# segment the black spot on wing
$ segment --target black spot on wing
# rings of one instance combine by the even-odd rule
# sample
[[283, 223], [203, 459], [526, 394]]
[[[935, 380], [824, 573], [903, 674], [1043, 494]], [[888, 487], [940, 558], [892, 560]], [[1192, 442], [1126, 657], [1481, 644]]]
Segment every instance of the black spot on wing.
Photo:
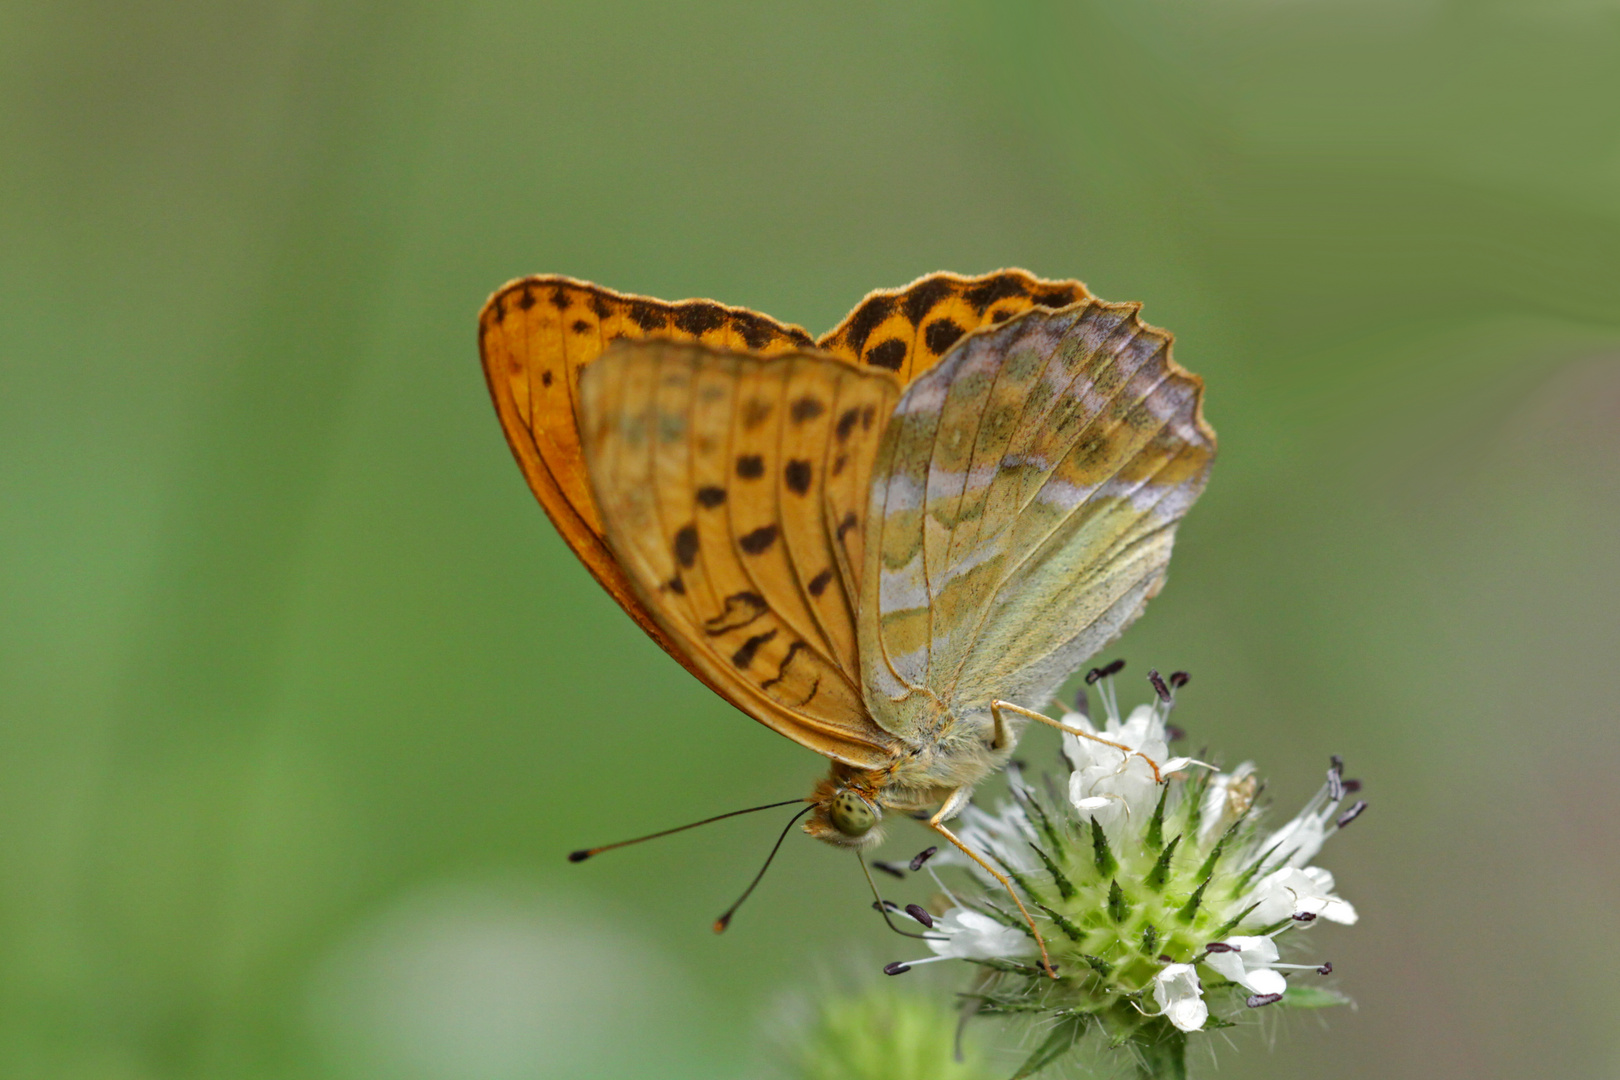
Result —
[[848, 532], [856, 527], [858, 523], [858, 519], [855, 511], [849, 511], [836, 529], [836, 536], [838, 540], [842, 541]]
[[740, 628], [755, 620], [769, 611], [768, 603], [758, 594], [748, 590], [730, 595], [725, 600], [724, 610], [718, 615], [705, 621], [705, 629], [711, 635], [716, 635]]
[[897, 372], [902, 366], [908, 350], [906, 344], [898, 339], [890, 339], [872, 347], [866, 354], [865, 360], [870, 365]]
[[778, 631], [774, 628], [748, 638], [738, 649], [731, 658], [733, 664], [740, 669], [747, 669], [760, 648], [774, 638]]
[[646, 301], [634, 301], [629, 306], [628, 313], [631, 320], [644, 331], [651, 331], [664, 329], [667, 325], [668, 319], [664, 312], [659, 310], [658, 306]]
[[684, 595], [686, 590], [684, 582], [678, 573], [673, 578], [666, 582], [664, 587], [676, 595]]
[[725, 313], [717, 304], [695, 301], [676, 306], [674, 318], [677, 328], [686, 333], [698, 336], [718, 328], [724, 321]]
[[795, 400], [792, 404], [790, 414], [793, 421], [797, 423], [802, 423], [820, 416], [825, 410], [825, 405], [818, 399], [810, 395], [804, 395]]
[[918, 325], [933, 307], [952, 292], [953, 285], [943, 277], [935, 277], [924, 281], [913, 287], [904, 299], [904, 312], [913, 326]]
[[845, 337], [853, 351], [859, 355], [863, 349], [868, 336], [893, 312], [894, 302], [891, 297], [877, 296], [862, 304], [851, 318]]
[[833, 572], [831, 568], [825, 568], [810, 580], [807, 587], [810, 594], [814, 597], [820, 597], [832, 580]]
[[841, 442], [847, 440], [859, 418], [860, 412], [859, 407], [851, 407], [843, 412], [838, 419], [835, 430], [837, 437]]
[[996, 275], [965, 291], [963, 296], [978, 312], [982, 312], [996, 301], [1012, 297], [1026, 295], [1027, 287], [1017, 274], [1005, 273]]
[[592, 325], [589, 321], [582, 319], [576, 319], [571, 326], [572, 330], [577, 334], [581, 334], [585, 333], [591, 329]]
[[788, 487], [797, 494], [804, 495], [809, 491], [813, 476], [811, 464], [808, 460], [796, 459], [789, 461], [784, 471], [784, 479]]
[[525, 311], [530, 310], [536, 302], [530, 286], [526, 283], [522, 289], [521, 295], [518, 302], [518, 306]]
[[553, 379], [553, 373], [549, 370], [543, 370], [541, 377], [543, 386], [548, 387], [552, 385]]
[[589, 305], [591, 309], [599, 319], [606, 319], [612, 314], [613, 308], [600, 295], [593, 295], [589, 301]]
[[1065, 287], [1038, 292], [1032, 295], [1032, 300], [1037, 305], [1054, 308], [1061, 308], [1077, 302], [1080, 298], [1078, 291], [1070, 287]]
[[736, 461], [736, 472], [739, 477], [745, 479], [756, 479], [764, 475], [764, 463], [761, 455], [740, 455]]
[[552, 292], [549, 298], [551, 303], [559, 312], [564, 311], [571, 305], [571, 298], [567, 290], [561, 287], [557, 287]]
[[780, 664], [776, 675], [760, 684], [760, 689], [768, 689], [772, 686], [782, 681], [790, 664], [799, 651], [807, 647], [803, 641], [794, 641], [790, 646], [786, 654]]
[[688, 568], [694, 567], [699, 548], [699, 534], [694, 524], [689, 523], [677, 531], [674, 541], [673, 548], [674, 555], [682, 566]]
[[770, 417], [773, 409], [772, 402], [756, 397], [748, 400], [743, 406], [741, 420], [745, 430], [755, 430]]
[[777, 335], [777, 330], [762, 317], [752, 313], [733, 315], [732, 320], [733, 329], [739, 334], [750, 349], [759, 350], [774, 339]]
[[696, 500], [703, 508], [712, 509], [721, 505], [726, 501], [726, 492], [724, 488], [712, 485], [706, 485], [699, 488], [696, 493]]
[[941, 356], [965, 333], [964, 329], [948, 318], [942, 318], [929, 324], [925, 331], [924, 338], [929, 351]]
[[1007, 308], [1002, 308], [992, 312], [990, 316], [990, 322], [993, 324], [999, 324], [1010, 318], [1017, 313], [1015, 309]]
[[758, 555], [768, 550], [775, 541], [778, 534], [778, 527], [774, 524], [769, 524], [758, 528], [740, 537], [738, 543], [742, 550], [751, 555]]

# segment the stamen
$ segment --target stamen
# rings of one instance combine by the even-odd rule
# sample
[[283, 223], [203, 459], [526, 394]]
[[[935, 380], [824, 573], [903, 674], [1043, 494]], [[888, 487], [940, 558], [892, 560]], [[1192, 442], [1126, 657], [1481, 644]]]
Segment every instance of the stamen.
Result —
[[904, 871], [899, 867], [885, 861], [873, 860], [870, 865], [879, 870], [899, 879], [903, 880], [905, 876]]
[[1315, 913], [1302, 911], [1291, 914], [1291, 919], [1297, 922], [1308, 924], [1314, 922], [1319, 916]]
[[917, 903], [907, 904], [904, 910], [910, 916], [926, 928], [933, 929], [934, 921], [932, 915]]
[[1235, 953], [1241, 951], [1241, 947], [1223, 942], [1215, 942], [1206, 945], [1206, 952], [1211, 953]]
[[1176, 742], [1185, 739], [1187, 735], [1186, 731], [1175, 725], [1166, 724], [1165, 729], [1167, 742]]
[[1247, 998], [1245, 1002], [1246, 1006], [1252, 1009], [1269, 1005], [1282, 1000], [1284, 994], [1278, 993], [1271, 994], [1262, 994], [1252, 995]]
[[906, 963], [897, 961], [885, 965], [883, 969], [884, 974], [891, 976], [899, 975], [911, 970], [911, 966]]
[[1179, 689], [1187, 685], [1190, 680], [1190, 676], [1188, 672], [1184, 671], [1177, 671], [1172, 673], [1169, 679], [1170, 686], [1174, 689]]
[[1360, 816], [1367, 809], [1368, 803], [1364, 800], [1358, 800], [1343, 814], [1339, 816], [1335, 823], [1338, 828], [1343, 828]]
[[897, 913], [901, 910], [895, 902], [887, 900], [880, 901], [873, 901], [872, 906], [874, 910], [881, 912], [887, 911]]
[[1346, 779], [1342, 782], [1345, 793], [1358, 793], [1362, 788], [1362, 781], [1358, 779]]
[[1090, 718], [1090, 706], [1089, 699], [1084, 686], [1080, 686], [1076, 691], [1074, 704], [1075, 710], [1079, 715], [1088, 719]]
[[1153, 687], [1161, 702], [1167, 705], [1173, 704], [1173, 696], [1170, 689], [1157, 670], [1153, 669], [1149, 671], [1147, 678]]
[[935, 855], [938, 850], [938, 846], [930, 846], [912, 858], [909, 865], [910, 869], [914, 872], [919, 871], [927, 861]]
[[1330, 975], [1333, 970], [1333, 966], [1331, 962], [1324, 962], [1320, 967], [1316, 968], [1317, 973], [1325, 976], [1326, 975]]

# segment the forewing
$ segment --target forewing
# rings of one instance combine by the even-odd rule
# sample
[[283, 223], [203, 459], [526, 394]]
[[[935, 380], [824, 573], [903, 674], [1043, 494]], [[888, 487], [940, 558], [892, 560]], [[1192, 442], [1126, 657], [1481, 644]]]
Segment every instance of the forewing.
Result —
[[819, 348], [861, 364], [896, 372], [905, 386], [936, 364], [960, 338], [982, 327], [998, 324], [1035, 307], [1058, 309], [1091, 298], [1084, 284], [1073, 280], [1044, 280], [1018, 269], [1005, 269], [973, 278], [949, 273], [931, 273], [901, 288], [874, 291], [861, 301], [843, 321], [818, 341]]
[[745, 713], [816, 751], [857, 766], [874, 767], [890, 760], [895, 741], [869, 718], [859, 687], [853, 588], [846, 568], [858, 567], [867, 481], [886, 417], [900, 394], [896, 380], [826, 356], [794, 354], [768, 359], [700, 346], [649, 340], [617, 344], [586, 370], [580, 383], [584, 460], [606, 539], [636, 598], [684, 663]]
[[579, 373], [613, 342], [654, 336], [770, 355], [811, 344], [807, 332], [745, 309], [732, 308], [703, 300], [669, 302], [623, 294], [562, 276], [539, 276], [510, 282], [491, 297], [481, 313], [479, 339], [484, 372], [507, 440], [534, 493], [566, 541], [602, 585], [667, 651], [686, 662], [635, 596], [626, 577], [604, 545], [601, 519], [591, 496], [579, 439]]
[[880, 552], [866, 567], [860, 628], [864, 683], [873, 715], [889, 730], [904, 735], [930, 713], [928, 701], [943, 701], [958, 717], [983, 713], [995, 697], [1038, 708], [1065, 677], [1123, 631], [1162, 584], [1176, 527], [1207, 481], [1216, 439], [1201, 415], [1202, 382], [1170, 359], [1170, 335], [1138, 322], [1135, 306], [1090, 301], [1059, 312], [1034, 311], [967, 339], [939, 365], [911, 385], [897, 407], [875, 464], [868, 546]]

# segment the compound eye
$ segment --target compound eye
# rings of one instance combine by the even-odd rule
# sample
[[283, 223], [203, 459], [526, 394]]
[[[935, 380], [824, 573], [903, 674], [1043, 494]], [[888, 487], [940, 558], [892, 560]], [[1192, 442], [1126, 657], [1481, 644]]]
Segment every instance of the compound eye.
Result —
[[830, 819], [835, 828], [844, 835], [850, 837], [859, 837], [870, 831], [877, 824], [877, 813], [861, 796], [849, 791], [841, 791], [833, 799], [830, 809]]

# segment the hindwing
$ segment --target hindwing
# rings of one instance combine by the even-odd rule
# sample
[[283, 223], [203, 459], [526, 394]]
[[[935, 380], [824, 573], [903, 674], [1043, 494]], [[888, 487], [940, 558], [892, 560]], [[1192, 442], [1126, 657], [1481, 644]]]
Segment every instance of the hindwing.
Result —
[[1137, 306], [1088, 301], [1057, 312], [1034, 310], [974, 336], [910, 385], [896, 408], [875, 466], [859, 631], [863, 684], [869, 707], [882, 727], [904, 736], [930, 721], [942, 701], [956, 716], [982, 715], [995, 697], [1039, 709], [1062, 680], [1123, 631], [1162, 584], [1176, 527], [1207, 481], [1216, 439], [1201, 415], [1202, 382], [1170, 359], [1171, 336], [1136, 319]]

